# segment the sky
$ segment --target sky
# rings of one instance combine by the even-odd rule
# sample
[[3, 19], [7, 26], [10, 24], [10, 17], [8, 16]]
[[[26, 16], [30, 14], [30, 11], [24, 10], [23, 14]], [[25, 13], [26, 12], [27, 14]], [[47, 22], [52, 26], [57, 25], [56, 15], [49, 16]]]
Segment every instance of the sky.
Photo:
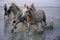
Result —
[[17, 4], [19, 6], [23, 6], [24, 4], [31, 5], [32, 3], [37, 7], [50, 7], [48, 6], [56, 7], [60, 7], [60, 0], [0, 0], [0, 4], [2, 4], [2, 5], [6, 3], [10, 3], [13, 2]]

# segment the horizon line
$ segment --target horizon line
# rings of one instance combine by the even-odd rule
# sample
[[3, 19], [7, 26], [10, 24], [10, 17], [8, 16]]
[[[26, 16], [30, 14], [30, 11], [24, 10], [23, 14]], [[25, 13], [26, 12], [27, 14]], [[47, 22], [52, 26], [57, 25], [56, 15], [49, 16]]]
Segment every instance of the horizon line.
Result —
[[[60, 5], [59, 7], [57, 6], [34, 6], [37, 7], [41, 7], [52, 8], [60, 8]], [[22, 7], [24, 6], [20, 6], [18, 7]], [[0, 7], [4, 7], [2, 6], [0, 6]]]

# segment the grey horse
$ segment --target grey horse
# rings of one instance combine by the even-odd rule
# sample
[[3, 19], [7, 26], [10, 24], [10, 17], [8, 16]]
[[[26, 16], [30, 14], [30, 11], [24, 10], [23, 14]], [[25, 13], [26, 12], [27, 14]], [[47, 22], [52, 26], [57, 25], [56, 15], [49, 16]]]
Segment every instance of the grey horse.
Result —
[[[30, 25], [33, 24], [37, 25], [38, 27], [38, 23], [44, 24], [42, 23], [43, 21], [46, 27], [46, 16], [44, 11], [42, 10], [36, 10], [35, 8], [35, 11], [33, 5], [29, 6], [27, 6], [25, 5], [23, 9], [23, 14], [22, 15], [25, 19], [26, 17], [27, 22], [27, 26], [28, 26], [30, 32]], [[42, 26], [43, 28], [43, 25]]]
[[9, 8], [7, 12], [9, 14], [7, 15], [12, 15], [13, 19], [12, 25], [15, 27], [11, 30], [13, 33], [14, 29], [18, 28], [16, 26], [16, 25], [21, 22], [25, 23], [24, 22], [24, 21], [22, 17], [22, 12], [17, 5], [13, 4], [9, 7]]

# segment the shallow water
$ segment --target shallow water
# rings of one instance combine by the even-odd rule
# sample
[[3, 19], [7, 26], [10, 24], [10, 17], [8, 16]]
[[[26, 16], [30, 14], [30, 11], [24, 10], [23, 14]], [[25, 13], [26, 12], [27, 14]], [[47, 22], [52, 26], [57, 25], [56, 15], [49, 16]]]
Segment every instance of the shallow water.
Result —
[[19, 25], [22, 25], [20, 24], [19, 24], [17, 29], [16, 28], [14, 33], [11, 33], [11, 29], [14, 27], [11, 25], [11, 19], [4, 19], [4, 12], [2, 6], [0, 9], [0, 40], [53, 40], [55, 37], [60, 36], [60, 8], [36, 8], [39, 9], [43, 9], [45, 11], [47, 20], [47, 24], [51, 22], [53, 22], [54, 29], [52, 30], [53, 29], [48, 29], [44, 31], [44, 33], [40, 35], [37, 35], [33, 36], [35, 35], [28, 36], [28, 34], [25, 38], [24, 35], [25, 31], [24, 30], [22, 31], [23, 30], [19, 28], [20, 26]]

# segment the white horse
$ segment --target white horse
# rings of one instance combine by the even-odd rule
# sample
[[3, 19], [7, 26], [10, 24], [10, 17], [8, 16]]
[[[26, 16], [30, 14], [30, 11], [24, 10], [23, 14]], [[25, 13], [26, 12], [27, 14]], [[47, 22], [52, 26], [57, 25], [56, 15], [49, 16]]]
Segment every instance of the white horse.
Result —
[[[13, 27], [12, 31], [13, 33], [14, 29], [18, 28], [16, 26], [19, 22], [23, 22], [22, 17], [22, 12], [16, 4], [12, 3], [12, 4], [9, 8], [7, 12], [9, 16], [11, 14], [13, 18], [13, 22], [14, 28]], [[14, 24], [15, 24], [15, 25], [14, 26]]]
[[[24, 5], [23, 14], [22, 15], [26, 20], [30, 31], [30, 24], [36, 24], [38, 27], [38, 23], [41, 22], [42, 24], [42, 20], [45, 24], [46, 26], [46, 16], [44, 11], [42, 10], [36, 10], [33, 4], [30, 6], [28, 6]], [[34, 11], [34, 9], [35, 9], [35, 10]]]

